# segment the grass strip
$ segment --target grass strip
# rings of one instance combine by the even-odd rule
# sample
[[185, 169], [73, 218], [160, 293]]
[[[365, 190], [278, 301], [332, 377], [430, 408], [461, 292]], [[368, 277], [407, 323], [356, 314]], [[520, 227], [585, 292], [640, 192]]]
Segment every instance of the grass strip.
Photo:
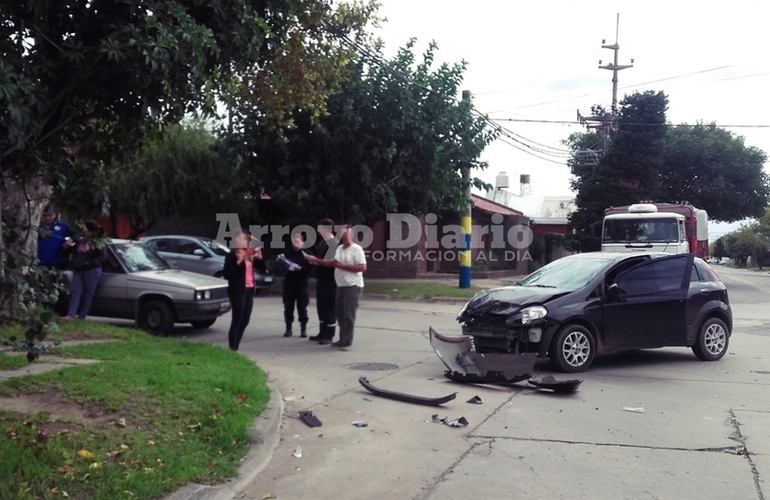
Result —
[[[19, 377], [0, 383], [0, 395], [47, 402], [47, 410], [21, 413], [0, 410], [0, 495], [0, 499], [74, 498], [103, 499], [148, 499], [161, 497], [191, 481], [207, 484], [217, 483], [236, 474], [239, 464], [249, 447], [248, 429], [270, 399], [265, 374], [245, 357], [226, 349], [173, 338], [151, 337], [141, 331], [88, 322], [75, 322], [63, 326], [63, 345], [56, 356], [98, 359], [100, 363], [63, 368], [40, 375]], [[68, 340], [112, 340], [113, 341], [68, 346]], [[41, 356], [42, 363], [54, 353]], [[54, 418], [51, 412], [65, 414]]]
[[364, 293], [373, 294], [387, 295], [395, 299], [406, 300], [425, 300], [437, 297], [470, 298], [482, 288], [473, 285], [471, 288], [460, 289], [457, 283], [444, 282], [419, 282], [415, 281], [403, 282], [396, 282], [374, 281], [372, 280], [365, 282]]

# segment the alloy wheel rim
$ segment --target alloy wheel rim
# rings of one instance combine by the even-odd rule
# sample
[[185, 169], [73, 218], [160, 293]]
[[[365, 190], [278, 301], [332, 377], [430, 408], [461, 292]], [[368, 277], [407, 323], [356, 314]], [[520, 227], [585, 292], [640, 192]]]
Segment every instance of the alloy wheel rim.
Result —
[[711, 354], [718, 355], [725, 349], [726, 334], [721, 325], [715, 324], [711, 324], [707, 329], [704, 336], [704, 341], [705, 347]]
[[590, 348], [591, 350], [589, 339], [581, 332], [571, 332], [565, 340], [563, 350], [564, 357], [568, 364], [575, 367], [585, 364], [590, 354]]

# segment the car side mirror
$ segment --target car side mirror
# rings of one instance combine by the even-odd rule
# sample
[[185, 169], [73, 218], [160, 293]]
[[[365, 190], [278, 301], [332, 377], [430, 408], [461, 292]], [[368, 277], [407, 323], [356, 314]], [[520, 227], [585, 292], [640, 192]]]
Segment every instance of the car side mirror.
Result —
[[203, 249], [198, 248], [193, 251], [193, 255], [194, 255], [205, 258], [207, 257], [207, 255]]
[[621, 296], [621, 290], [617, 283], [612, 283], [607, 287], [608, 296], [612, 298], [619, 299]]

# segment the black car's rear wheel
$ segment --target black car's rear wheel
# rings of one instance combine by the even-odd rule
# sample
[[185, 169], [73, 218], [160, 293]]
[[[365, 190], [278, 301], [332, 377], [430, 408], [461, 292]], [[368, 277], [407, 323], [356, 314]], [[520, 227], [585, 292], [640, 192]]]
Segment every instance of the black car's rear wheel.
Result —
[[216, 322], [216, 318], [212, 318], [212, 319], [200, 321], [191, 322], [191, 324], [194, 328], [201, 329], [209, 328], [211, 326]]
[[138, 324], [141, 329], [145, 330], [154, 335], [166, 335], [172, 328], [174, 324], [174, 317], [172, 309], [167, 303], [157, 300], [152, 300], [141, 306], [138, 318]]
[[713, 361], [721, 359], [727, 352], [729, 344], [729, 339], [728, 330], [726, 324], [718, 318], [710, 318], [703, 323], [700, 329], [695, 343], [692, 347], [693, 353], [700, 359], [706, 361]]
[[552, 361], [560, 370], [570, 373], [581, 372], [587, 370], [593, 362], [596, 350], [594, 337], [589, 330], [579, 325], [574, 324], [563, 326], [557, 333], [551, 348], [550, 356]]

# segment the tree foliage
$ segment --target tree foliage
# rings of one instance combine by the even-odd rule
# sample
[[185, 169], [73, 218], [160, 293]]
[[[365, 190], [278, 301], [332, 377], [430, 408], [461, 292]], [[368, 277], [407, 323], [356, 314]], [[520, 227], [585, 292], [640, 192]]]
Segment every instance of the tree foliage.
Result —
[[[164, 216], [212, 216], [218, 212], [234, 212], [245, 211], [249, 201], [238, 176], [238, 165], [230, 151], [226, 151], [211, 128], [202, 121], [185, 121], [153, 134], [128, 161], [96, 169], [75, 162], [71, 177], [73, 181], [65, 192], [54, 195], [55, 205], [73, 218], [83, 218], [95, 213], [126, 218], [136, 232], [135, 236], [151, 228], [157, 218]], [[90, 177], [78, 176], [85, 171], [89, 171]]]
[[649, 200], [664, 202], [687, 202], [707, 211], [711, 219], [731, 222], [757, 215], [766, 207], [770, 198], [770, 183], [762, 168], [767, 155], [756, 148], [745, 146], [743, 139], [713, 125], [673, 126], [666, 125], [665, 114], [668, 102], [664, 93], [648, 91], [627, 96], [621, 103], [616, 134], [598, 162], [586, 163], [583, 152], [600, 139], [597, 133], [573, 134], [567, 142], [574, 154], [569, 163], [573, 176], [572, 186], [576, 193], [577, 211], [570, 216], [570, 226], [574, 231], [570, 239], [571, 249], [582, 251], [599, 250], [598, 231], [604, 209]]
[[[326, 46], [312, 42], [328, 17], [334, 18], [341, 33], [360, 32], [363, 25], [349, 26], [363, 19], [350, 13], [377, 10], [375, 1], [364, 7], [341, 7], [331, 11], [331, 0], [103, 0], [4, 0], [0, 12], [0, 203], [3, 232], [0, 241], [0, 281], [11, 288], [35, 261], [38, 222], [41, 210], [51, 194], [51, 186], [83, 212], [100, 213], [118, 191], [106, 189], [117, 165], [128, 165], [144, 139], [189, 114], [214, 113], [219, 101], [231, 101], [243, 75], [257, 75], [263, 83], [258, 89], [282, 95], [280, 107], [265, 102], [250, 103], [264, 122], [282, 123], [286, 108], [319, 109], [326, 91], [325, 83], [346, 66], [323, 54]], [[26, 262], [10, 274], [5, 273], [13, 262]], [[22, 299], [22, 295], [3, 289], [4, 295]], [[308, 80], [325, 84], [307, 85]]]
[[770, 239], [762, 233], [758, 222], [743, 223], [739, 229], [731, 232], [720, 238], [715, 242], [714, 247], [726, 256], [733, 260], [737, 267], [745, 267], [750, 259], [755, 266], [758, 262], [761, 267], [767, 257], [770, 246]]
[[714, 123], [708, 124], [699, 123], [693, 126], [684, 125], [668, 128], [664, 150], [664, 163], [660, 175], [660, 188], [657, 195], [658, 199], [686, 201], [707, 210], [711, 219], [731, 222], [761, 215], [770, 202], [770, 181], [763, 169], [767, 154], [755, 147], [745, 146], [743, 138], [718, 127]]
[[[464, 169], [486, 167], [477, 158], [495, 134], [483, 117], [475, 116], [470, 103], [457, 100], [465, 64], [442, 65], [434, 69], [435, 44], [431, 46], [418, 62], [413, 52], [414, 41], [410, 41], [393, 59], [382, 64], [357, 59], [350, 62], [350, 76], [327, 100], [328, 113], [316, 119], [309, 113], [299, 109], [295, 114], [295, 127], [276, 133], [266, 128], [248, 112], [242, 114], [243, 135], [239, 140], [252, 155], [244, 159], [249, 178], [254, 179], [254, 193], [267, 193], [284, 212], [313, 218], [323, 216], [371, 221], [381, 218], [388, 212], [424, 213], [446, 209], [458, 209], [465, 199], [466, 184], [461, 175]], [[482, 181], [468, 180], [480, 186]]]
[[627, 96], [621, 103], [617, 124], [617, 130], [607, 150], [594, 165], [586, 165], [578, 154], [588, 144], [596, 143], [599, 138], [598, 132], [586, 134], [573, 134], [568, 143], [574, 153], [569, 163], [573, 176], [572, 187], [576, 192], [576, 203], [578, 208], [570, 217], [570, 226], [575, 230], [570, 239], [570, 247], [580, 251], [598, 250], [599, 246], [597, 222], [601, 221], [604, 209], [608, 207], [622, 205], [654, 197], [662, 161], [662, 149], [665, 132], [665, 114], [668, 103], [667, 97], [661, 92], [648, 91]]

